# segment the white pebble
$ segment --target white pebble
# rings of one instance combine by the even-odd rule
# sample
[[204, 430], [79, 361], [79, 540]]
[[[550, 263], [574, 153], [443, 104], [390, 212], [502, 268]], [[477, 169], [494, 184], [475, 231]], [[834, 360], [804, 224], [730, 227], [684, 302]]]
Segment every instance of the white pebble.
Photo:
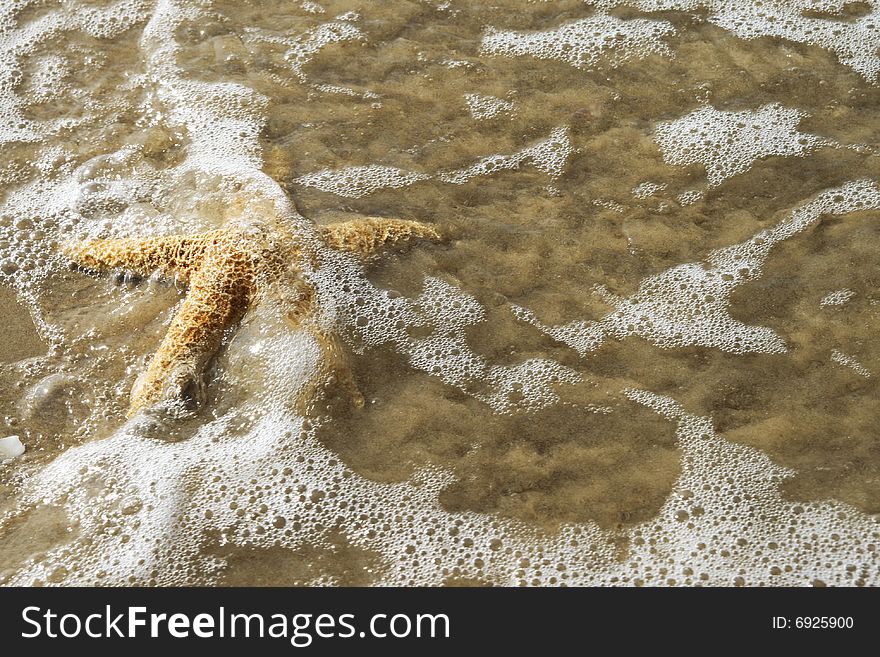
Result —
[[25, 452], [25, 447], [21, 442], [17, 435], [12, 435], [4, 438], [0, 439], [0, 461], [3, 461], [18, 457]]

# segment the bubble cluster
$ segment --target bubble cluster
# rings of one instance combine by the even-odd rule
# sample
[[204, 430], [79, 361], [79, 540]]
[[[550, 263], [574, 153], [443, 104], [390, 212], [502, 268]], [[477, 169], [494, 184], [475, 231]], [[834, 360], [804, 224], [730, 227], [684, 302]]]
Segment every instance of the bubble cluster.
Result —
[[361, 40], [364, 38], [364, 33], [351, 21], [357, 18], [357, 14], [349, 16], [340, 16], [338, 20], [323, 23], [295, 39], [284, 57], [290, 62], [293, 72], [301, 81], [305, 82], [307, 77], [303, 69], [321, 49], [332, 43]]
[[667, 163], [676, 166], [699, 164], [706, 168], [709, 187], [716, 187], [728, 178], [747, 171], [755, 161], [770, 156], [803, 156], [820, 146], [833, 145], [830, 141], [797, 130], [797, 125], [805, 115], [799, 110], [772, 103], [755, 110], [736, 112], [722, 111], [708, 105], [674, 121], [658, 124], [655, 129], [655, 138]]
[[30, 81], [30, 87], [27, 92], [28, 98], [39, 103], [49, 101], [59, 96], [64, 88], [63, 81], [71, 72], [67, 60], [59, 54], [53, 54], [42, 57]]
[[647, 198], [667, 188], [667, 183], [657, 183], [649, 181], [646, 181], [633, 188], [632, 193], [636, 198], [643, 199]]
[[556, 129], [545, 139], [510, 155], [499, 154], [488, 156], [469, 166], [459, 169], [439, 172], [435, 175], [403, 170], [398, 168], [380, 165], [355, 166], [338, 169], [326, 169], [299, 177], [294, 182], [302, 186], [314, 188], [348, 198], [358, 198], [382, 189], [395, 189], [411, 185], [417, 182], [436, 178], [449, 184], [464, 184], [476, 177], [489, 175], [506, 170], [517, 170], [524, 165], [530, 165], [554, 179], [563, 174], [567, 160], [574, 151], [567, 126], [563, 126]]
[[833, 349], [831, 355], [831, 361], [850, 368], [860, 375], [866, 378], [870, 378], [871, 372], [857, 361], [855, 358], [844, 353], [837, 349]]
[[[338, 94], [368, 100], [380, 99], [379, 95], [371, 91], [356, 91], [351, 88], [337, 85], [327, 84], [316, 84], [312, 87], [317, 91], [333, 94]], [[382, 105], [376, 104], [372, 107], [377, 108]]]
[[856, 293], [849, 289], [841, 289], [829, 293], [820, 300], [820, 307], [837, 306], [841, 306], [847, 303]]
[[381, 189], [394, 189], [407, 186], [419, 181], [429, 179], [429, 175], [381, 165], [352, 166], [337, 170], [327, 169], [299, 177], [294, 182], [300, 185], [313, 188], [348, 198], [358, 198], [372, 193]]
[[477, 94], [465, 94], [465, 99], [468, 110], [472, 117], [476, 120], [488, 120], [503, 115], [511, 115], [514, 111], [514, 103], [497, 97]]
[[595, 206], [607, 209], [617, 213], [626, 213], [627, 207], [611, 199], [604, 199], [600, 198], [598, 199], [593, 199], [591, 203]]
[[301, 1], [300, 5], [302, 9], [310, 13], [317, 14], [322, 14], [326, 12], [325, 8], [319, 4], [308, 0], [306, 0], [302, 2]]
[[[7, 580], [11, 584], [213, 584], [221, 580], [226, 563], [218, 548], [256, 550], [282, 547], [293, 551], [310, 545], [324, 550], [340, 540], [380, 555], [386, 565], [371, 582], [398, 585], [436, 585], [460, 577], [506, 585], [808, 585], [818, 580], [830, 584], [876, 584], [878, 580], [878, 523], [845, 504], [833, 502], [796, 503], [783, 499], [778, 486], [792, 474], [752, 448], [728, 442], [714, 431], [708, 418], [689, 415], [672, 399], [641, 390], [628, 391], [629, 399], [653, 409], [676, 425], [683, 472], [657, 517], [627, 529], [603, 530], [591, 523], [565, 525], [550, 536], [521, 523], [490, 514], [445, 511], [438, 503], [439, 492], [452, 481], [448, 473], [425, 468], [405, 483], [389, 484], [368, 480], [351, 471], [315, 439], [314, 430], [281, 408], [279, 396], [290, 391], [290, 378], [269, 363], [281, 347], [304, 358], [297, 344], [308, 337], [274, 332], [260, 339], [275, 344], [252, 364], [266, 371], [277, 392], [206, 424], [184, 443], [168, 444], [145, 437], [143, 419], [131, 421], [113, 437], [68, 451], [31, 480], [17, 508], [0, 518], [3, 529], [41, 504], [58, 504], [77, 531], [68, 543], [50, 548], [39, 560], [28, 560]], [[628, 541], [626, 557], [619, 561], [614, 543]], [[326, 576], [311, 583], [334, 584]], [[239, 417], [250, 418], [242, 431]]]
[[[360, 270], [340, 254], [326, 253], [323, 267], [313, 275], [312, 280], [329, 315], [342, 325], [365, 349], [388, 344], [407, 357], [411, 366], [432, 375], [486, 403], [499, 413], [536, 411], [560, 400], [556, 388], [561, 385], [578, 383], [581, 374], [550, 359], [533, 358], [514, 365], [493, 364], [471, 348], [466, 333], [466, 328], [485, 320], [485, 311], [473, 296], [436, 277], [426, 277], [421, 294], [414, 301], [377, 288], [364, 278]], [[410, 331], [416, 327], [424, 337], [412, 337]]]
[[653, 54], [672, 56], [670, 49], [661, 39], [674, 34], [675, 30], [671, 24], [665, 21], [642, 19], [623, 20], [607, 14], [597, 14], [587, 18], [563, 24], [558, 27], [538, 32], [507, 31], [490, 28], [482, 37], [481, 54], [508, 57], [528, 55], [540, 59], [558, 60], [580, 69], [592, 69], [603, 63], [614, 67], [632, 59], [641, 59]]
[[695, 189], [687, 190], [676, 197], [676, 199], [680, 205], [685, 206], [695, 203], [704, 197], [705, 193], [703, 190]]
[[844, 6], [858, 4], [847, 0], [778, 0], [769, 2], [762, 0], [599, 0], [596, 5], [605, 9], [623, 6], [632, 6], [646, 12], [671, 11], [692, 12], [702, 9], [707, 11], [707, 21], [729, 31], [741, 39], [754, 39], [764, 37], [774, 37], [820, 47], [835, 53], [841, 63], [851, 68], [872, 82], [876, 82], [880, 69], [880, 56], [877, 51], [880, 40], [880, 11], [874, 2], [866, 2], [867, 11], [853, 18], [846, 17], [843, 13]]
[[679, 265], [643, 280], [635, 293], [624, 299], [601, 288], [597, 290], [614, 309], [598, 321], [577, 320], [560, 326], [545, 326], [530, 310], [514, 307], [517, 316], [584, 355], [596, 349], [610, 336], [618, 340], [637, 335], [662, 348], [698, 345], [738, 354], [751, 353], [784, 353], [787, 349], [784, 339], [769, 327], [748, 325], [732, 317], [729, 312], [730, 296], [741, 284], [761, 278], [763, 266], [772, 248], [781, 241], [791, 238], [817, 222], [825, 215], [840, 215], [859, 210], [880, 208], [880, 192], [873, 181], [856, 181], [821, 193], [791, 213], [775, 227], [763, 230], [745, 242], [711, 252], [706, 261]]
[[438, 178], [445, 182], [456, 184], [463, 184], [475, 177], [492, 174], [504, 170], [515, 170], [528, 163], [548, 175], [551, 179], [559, 177], [563, 172], [568, 158], [574, 151], [567, 126], [562, 126], [554, 130], [548, 138], [510, 155], [495, 155], [489, 156], [468, 167], [439, 173]]

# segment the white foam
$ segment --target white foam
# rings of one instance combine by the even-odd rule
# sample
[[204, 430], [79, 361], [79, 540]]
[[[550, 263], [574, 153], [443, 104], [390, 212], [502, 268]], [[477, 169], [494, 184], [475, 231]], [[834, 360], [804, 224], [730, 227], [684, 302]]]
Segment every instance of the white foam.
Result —
[[754, 110], [735, 111], [722, 111], [710, 106], [705, 106], [685, 116], [670, 122], [658, 124], [655, 129], [655, 138], [667, 163], [676, 166], [699, 164], [706, 168], [709, 187], [716, 187], [728, 178], [747, 171], [757, 160], [770, 156], [803, 156], [820, 146], [834, 144], [818, 136], [798, 131], [797, 126], [805, 114], [799, 110], [771, 103]]
[[611, 199], [594, 199], [590, 202], [595, 206], [600, 207], [619, 213], [626, 213], [627, 207]]
[[695, 189], [691, 189], [679, 194], [676, 198], [680, 205], [685, 206], [695, 203], [704, 197], [705, 193], [703, 190]]
[[514, 314], [576, 350], [582, 355], [595, 351], [609, 336], [620, 340], [630, 336], [639, 336], [662, 348], [696, 345], [716, 348], [733, 353], [784, 353], [787, 349], [784, 339], [769, 327], [746, 325], [729, 314], [730, 295], [743, 284], [760, 278], [765, 260], [775, 245], [796, 235], [817, 222], [825, 215], [840, 215], [859, 210], [880, 208], [880, 192], [872, 181], [856, 181], [823, 192], [791, 213], [775, 227], [763, 230], [745, 242], [713, 251], [705, 261], [679, 265], [643, 280], [635, 293], [623, 299], [600, 288], [600, 292], [614, 309], [598, 321], [577, 320], [560, 326], [545, 326], [529, 309], [514, 307]]
[[[656, 518], [626, 529], [606, 531], [591, 523], [567, 524], [551, 535], [497, 515], [444, 511], [437, 495], [453, 480], [448, 473], [425, 468], [407, 482], [387, 484], [368, 480], [346, 468], [300, 421], [272, 402], [253, 403], [240, 410], [251, 420], [247, 431], [226, 431], [239, 413], [217, 418], [184, 443], [164, 443], [143, 437], [134, 421], [108, 439], [71, 449], [29, 481], [19, 507], [0, 518], [0, 529], [39, 504], [58, 504], [77, 528], [67, 544], [51, 548], [38, 560], [26, 561], [8, 583], [103, 584], [216, 584], [227, 564], [216, 548], [324, 548], [340, 540], [380, 555], [385, 565], [376, 575], [380, 582], [393, 585], [437, 585], [450, 577], [475, 578], [503, 585], [765, 584], [806, 586], [818, 580], [831, 585], [878, 583], [877, 522], [847, 505], [834, 502], [794, 503], [783, 498], [778, 486], [792, 474], [752, 448], [729, 442], [714, 432], [709, 419], [687, 414], [673, 399], [634, 389], [628, 398], [655, 410], [677, 426], [677, 442], [681, 455], [681, 474]], [[615, 541], [628, 543], [626, 559], [617, 560]], [[313, 583], [334, 584], [326, 575]], [[267, 341], [290, 340], [274, 333]]]
[[507, 31], [489, 28], [482, 37], [481, 54], [508, 57], [528, 55], [540, 59], [559, 60], [577, 68], [588, 69], [597, 67], [601, 63], [614, 67], [632, 59], [639, 59], [655, 54], [671, 57], [672, 53], [662, 39], [675, 33], [673, 26], [665, 21], [642, 19], [623, 20], [609, 15], [597, 14], [587, 18], [563, 24], [555, 28], [534, 32]]
[[290, 63], [294, 74], [304, 83], [307, 79], [304, 68], [323, 48], [332, 43], [361, 40], [365, 38], [363, 32], [352, 22], [358, 18], [356, 14], [339, 16], [336, 20], [320, 24], [292, 41], [289, 50], [285, 53], [285, 57]]
[[[707, 21], [729, 31], [741, 39], [754, 39], [764, 37], [776, 37], [799, 43], [818, 46], [835, 53], [841, 63], [853, 69], [872, 82], [876, 82], [880, 71], [880, 54], [876, 51], [880, 45], [880, 9], [872, 2], [867, 2], [868, 12], [852, 19], [842, 19], [841, 12], [844, 6], [852, 3], [847, 0], [609, 0], [599, 0], [595, 5], [605, 9], [622, 6], [633, 6], [647, 12], [670, 11], [691, 12], [704, 9]], [[811, 11], [830, 13], [828, 17], [807, 13]]]
[[[326, 253], [326, 265], [312, 278], [321, 295], [322, 304], [331, 316], [347, 330], [364, 349], [388, 344], [408, 358], [411, 366], [432, 375], [486, 403], [498, 413], [533, 411], [555, 404], [559, 399], [556, 388], [561, 385], [577, 383], [582, 377], [572, 369], [546, 358], [532, 358], [513, 365], [493, 364], [470, 348], [466, 328], [485, 320], [485, 311], [473, 296], [438, 278], [426, 276], [422, 293], [414, 300], [388, 294], [372, 285], [348, 259], [334, 253]], [[428, 333], [425, 337], [412, 338], [407, 330], [417, 326]]]
[[527, 163], [548, 175], [552, 179], [559, 177], [563, 172], [568, 158], [574, 151], [567, 126], [561, 126], [553, 131], [548, 138], [510, 155], [492, 155], [484, 158], [472, 165], [461, 169], [441, 172], [436, 176], [443, 181], [455, 184], [463, 184], [478, 176], [490, 175], [503, 170], [515, 170]]
[[326, 12], [326, 9], [318, 3], [307, 0], [300, 3], [301, 8], [306, 11], [310, 13], [317, 14], [322, 14]]
[[337, 85], [325, 84], [317, 84], [312, 87], [317, 91], [327, 93], [344, 95], [364, 99], [377, 99], [381, 97], [373, 91], [357, 91], [351, 88]]
[[477, 94], [465, 94], [464, 96], [468, 110], [475, 120], [486, 120], [498, 117], [500, 115], [513, 115], [515, 105], [511, 102], [497, 97]]
[[442, 60], [441, 64], [450, 69], [457, 69], [461, 68], [468, 69], [472, 69], [477, 67], [477, 64], [466, 60], [450, 59]]
[[856, 294], [851, 290], [845, 288], [828, 293], [820, 302], [820, 307], [839, 306], [846, 304]]
[[253, 179], [253, 172], [259, 169], [262, 163], [259, 135], [265, 121], [264, 115], [267, 99], [253, 90], [240, 84], [227, 82], [205, 83], [185, 76], [176, 63], [178, 47], [173, 35], [176, 27], [186, 20], [195, 21], [202, 20], [205, 14], [189, 4], [185, 5], [173, 0], [160, 0], [142, 35], [141, 48], [146, 52], [148, 75], [155, 86], [157, 99], [167, 111], [166, 120], [173, 125], [178, 124], [184, 128], [188, 137], [187, 162], [180, 168], [212, 173], [223, 176]]
[[338, 170], [326, 169], [299, 177], [293, 182], [297, 184], [349, 198], [358, 198], [386, 188], [394, 189], [407, 186], [419, 181], [429, 179], [429, 175], [381, 165], [350, 166]]
[[27, 99], [38, 102], [45, 102], [61, 96], [65, 88], [64, 80], [71, 72], [68, 62], [61, 56], [57, 54], [50, 54], [40, 59], [30, 81], [30, 86], [27, 92]]
[[665, 189], [668, 185], [665, 183], [657, 183], [649, 181], [646, 181], [641, 183], [632, 189], [632, 193], [636, 198], [643, 199], [647, 198]]
[[865, 378], [870, 378], [871, 372], [851, 356], [845, 354], [839, 350], [833, 349], [831, 355], [831, 360], [836, 363], [843, 365], [850, 368]]
[[321, 170], [299, 177], [294, 182], [302, 186], [314, 188], [344, 197], [357, 198], [373, 193], [381, 189], [395, 189], [408, 186], [420, 181], [435, 179], [452, 184], [464, 184], [476, 177], [492, 175], [500, 171], [517, 170], [524, 166], [531, 166], [548, 175], [552, 180], [558, 178], [564, 171], [568, 159], [574, 150], [567, 127], [563, 126], [556, 129], [546, 138], [510, 155], [498, 154], [487, 156], [473, 164], [456, 170], [442, 171], [432, 174], [410, 171], [378, 164]]

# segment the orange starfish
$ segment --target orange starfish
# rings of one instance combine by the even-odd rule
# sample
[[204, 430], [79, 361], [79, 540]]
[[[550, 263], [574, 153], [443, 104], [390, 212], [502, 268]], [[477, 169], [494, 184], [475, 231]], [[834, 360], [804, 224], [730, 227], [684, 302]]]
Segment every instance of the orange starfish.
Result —
[[[129, 416], [139, 409], [164, 400], [191, 402], [200, 399], [204, 367], [220, 346], [225, 330], [243, 318], [248, 309], [259, 300], [262, 292], [286, 272], [301, 273], [305, 256], [314, 257], [302, 240], [287, 230], [261, 223], [238, 224], [201, 234], [137, 239], [101, 239], [70, 244], [63, 250], [73, 261], [85, 269], [101, 272], [121, 270], [145, 277], [157, 271], [163, 277], [173, 277], [188, 287], [185, 299], [146, 371], [139, 377], [132, 389]], [[413, 221], [369, 217], [320, 227], [318, 236], [328, 247], [366, 257], [382, 247], [408, 238], [419, 237], [439, 240], [439, 235], [432, 227]], [[289, 315], [295, 321], [303, 317], [313, 308], [314, 294], [307, 282], [300, 277], [298, 284], [299, 298], [293, 300]]]

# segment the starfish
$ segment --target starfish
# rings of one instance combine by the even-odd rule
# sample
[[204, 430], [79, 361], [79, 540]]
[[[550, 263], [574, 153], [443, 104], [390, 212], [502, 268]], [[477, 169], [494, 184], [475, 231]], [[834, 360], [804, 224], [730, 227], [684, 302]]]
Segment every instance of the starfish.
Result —
[[[225, 331], [240, 321], [251, 307], [258, 303], [272, 284], [290, 273], [294, 274], [296, 298], [288, 298], [288, 318], [296, 324], [314, 308], [315, 292], [301, 274], [308, 258], [315, 265], [316, 251], [302, 238], [282, 226], [253, 222], [235, 222], [218, 230], [192, 235], [176, 235], [138, 239], [102, 239], [69, 243], [63, 250], [79, 267], [96, 272], [123, 271], [139, 276], [158, 275], [175, 279], [187, 287], [185, 299], [145, 372], [140, 375], [132, 388], [128, 415], [163, 401], [192, 402], [201, 397], [203, 370], [221, 345]], [[382, 247], [410, 238], [441, 239], [432, 227], [418, 222], [398, 219], [367, 217], [318, 227], [318, 238], [325, 246], [353, 254], [365, 260]], [[340, 380], [353, 389], [356, 405], [363, 405], [363, 400], [346, 370]]]

